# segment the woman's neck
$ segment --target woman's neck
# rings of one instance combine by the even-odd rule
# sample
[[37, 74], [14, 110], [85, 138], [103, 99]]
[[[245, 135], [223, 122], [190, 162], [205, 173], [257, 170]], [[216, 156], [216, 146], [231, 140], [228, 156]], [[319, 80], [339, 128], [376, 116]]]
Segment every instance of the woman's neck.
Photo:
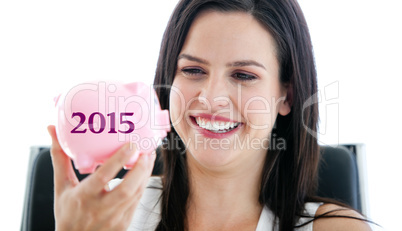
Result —
[[187, 159], [189, 170], [189, 179], [190, 193], [188, 203], [188, 216], [189, 222], [198, 226], [203, 225], [208, 221], [209, 228], [227, 229], [221, 225], [239, 225], [243, 224], [249, 227], [251, 224], [256, 226], [263, 207], [259, 202], [261, 175], [264, 161], [256, 156], [254, 162], [252, 158], [248, 161], [231, 169], [217, 170], [207, 169], [200, 165], [189, 155]]

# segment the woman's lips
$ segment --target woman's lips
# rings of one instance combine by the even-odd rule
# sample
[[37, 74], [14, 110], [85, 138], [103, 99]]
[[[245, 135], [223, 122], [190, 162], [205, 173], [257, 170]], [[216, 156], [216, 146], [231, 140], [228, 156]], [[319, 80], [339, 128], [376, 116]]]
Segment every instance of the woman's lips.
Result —
[[[220, 139], [228, 137], [235, 133], [240, 129], [243, 124], [244, 123], [238, 123], [238, 125], [232, 129], [227, 130], [229, 131], [223, 132], [225, 131], [219, 132], [214, 132], [201, 127], [198, 124], [195, 117], [194, 116], [190, 116], [190, 120], [191, 120], [196, 130], [200, 133], [206, 137], [211, 138], [215, 138]], [[226, 119], [225, 121], [217, 119], [220, 117], [214, 117], [215, 120], [225, 122], [232, 122], [232, 120]], [[219, 118], [223, 118], [225, 117], [221, 117]], [[206, 117], [201, 117], [204, 118]], [[208, 119], [210, 118], [205, 118]]]
[[199, 117], [204, 118], [211, 121], [215, 121], [230, 122], [236, 123], [239, 121], [232, 120], [228, 118], [222, 116], [210, 114], [202, 113], [195, 113], [197, 114], [192, 114], [191, 117], [196, 117], [194, 118]]

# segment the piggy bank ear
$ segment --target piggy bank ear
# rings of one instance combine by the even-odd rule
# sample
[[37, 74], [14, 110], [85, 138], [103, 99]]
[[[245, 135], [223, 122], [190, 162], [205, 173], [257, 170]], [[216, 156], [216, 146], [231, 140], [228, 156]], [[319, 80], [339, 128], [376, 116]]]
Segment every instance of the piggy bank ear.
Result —
[[60, 93], [59, 95], [54, 98], [54, 100], [55, 106], [56, 106], [58, 102], [61, 95]]
[[145, 83], [139, 82], [134, 82], [132, 83], [124, 84], [125, 88], [129, 90], [129, 91], [138, 95], [142, 92], [145, 91], [149, 91], [149, 90], [151, 86], [146, 85]]

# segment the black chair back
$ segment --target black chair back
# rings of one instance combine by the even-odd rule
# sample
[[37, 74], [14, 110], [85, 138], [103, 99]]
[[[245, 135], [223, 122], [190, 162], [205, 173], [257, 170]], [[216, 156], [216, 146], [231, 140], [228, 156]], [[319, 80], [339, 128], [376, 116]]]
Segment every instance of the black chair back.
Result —
[[[54, 194], [53, 189], [53, 170], [49, 148], [37, 148], [35, 153], [31, 155], [31, 161], [27, 183], [24, 210], [21, 227], [21, 231], [38, 231], [55, 230], [55, 225], [53, 207]], [[327, 147], [321, 147], [322, 159], [319, 170], [319, 185], [317, 195], [324, 197], [332, 198], [347, 204], [361, 212], [361, 202], [359, 190], [359, 180], [355, 154], [348, 149], [340, 146], [339, 148]], [[162, 163], [157, 160], [152, 174], [157, 175], [161, 174], [162, 168]], [[81, 180], [88, 175], [82, 175], [75, 169], [77, 177]], [[123, 168], [116, 177], [122, 178], [126, 172]], [[158, 157], [160, 152], [157, 152]]]

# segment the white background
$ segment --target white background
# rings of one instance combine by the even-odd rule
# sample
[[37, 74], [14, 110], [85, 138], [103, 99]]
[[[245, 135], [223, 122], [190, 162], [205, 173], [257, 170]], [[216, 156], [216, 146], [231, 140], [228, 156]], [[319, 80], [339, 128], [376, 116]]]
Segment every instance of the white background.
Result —
[[[0, 172], [1, 178], [0, 215], [2, 230], [18, 230], [20, 226], [30, 146], [51, 144], [45, 126], [55, 122], [55, 115], [53, 98], [66, 88], [85, 81], [114, 79], [126, 82], [141, 81], [152, 84], [162, 35], [176, 1], [52, 1], [37, 0], [33, 1], [0, 1], [0, 8], [0, 128], [1, 136], [0, 143], [1, 153]], [[401, 163], [400, 132], [402, 128], [400, 107], [402, 51], [402, 25], [401, 3], [397, 0], [372, 1], [368, 0], [301, 0], [301, 4], [310, 27], [316, 58], [320, 92], [325, 93], [321, 107], [321, 140], [326, 144], [349, 143], [365, 143], [367, 150], [368, 187], [371, 219], [380, 224], [387, 230], [397, 230], [400, 225], [401, 194]]]

